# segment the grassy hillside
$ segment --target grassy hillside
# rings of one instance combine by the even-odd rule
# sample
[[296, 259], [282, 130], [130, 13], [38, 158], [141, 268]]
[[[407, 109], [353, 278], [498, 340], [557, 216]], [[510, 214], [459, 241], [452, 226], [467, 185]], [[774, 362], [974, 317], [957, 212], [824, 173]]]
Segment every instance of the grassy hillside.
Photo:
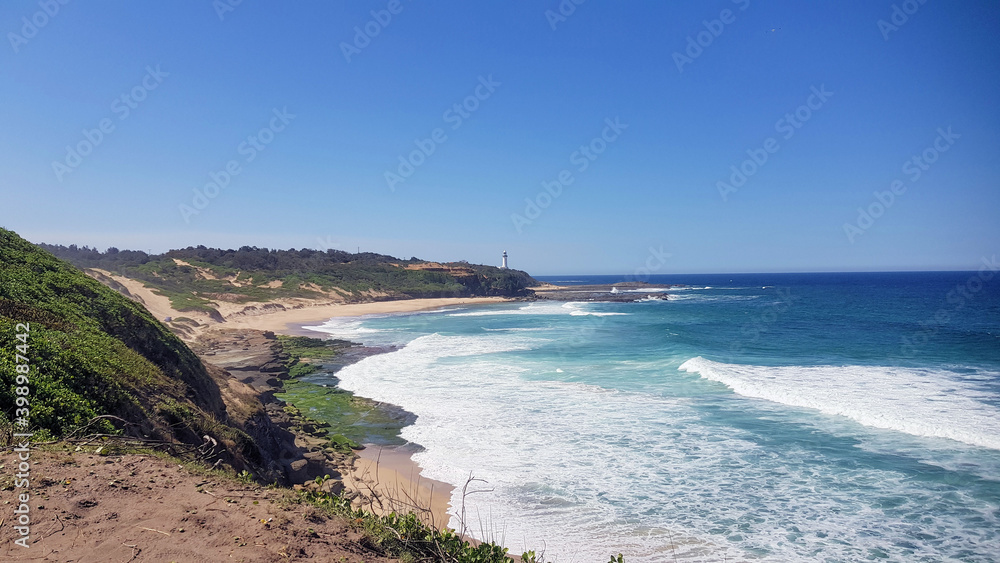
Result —
[[403, 260], [385, 255], [370, 253], [355, 254], [334, 250], [275, 250], [244, 246], [237, 250], [222, 250], [202, 246], [170, 251], [159, 255], [150, 255], [140, 251], [120, 251], [112, 247], [105, 252], [75, 246], [41, 245], [45, 249], [81, 268], [97, 268], [138, 280], [171, 299], [172, 307], [178, 310], [213, 313], [213, 302], [264, 302], [282, 298], [342, 299], [349, 302], [429, 297], [520, 296], [530, 295], [529, 287], [537, 283], [526, 272], [461, 262], [441, 264], [427, 262], [414, 258]]
[[[248, 435], [229, 419], [218, 385], [189, 347], [153, 318], [142, 306], [103, 286], [71, 265], [34, 246], [8, 230], [0, 229], [0, 422], [0, 428], [9, 435], [17, 410], [15, 390], [16, 364], [26, 362], [31, 366], [29, 371], [30, 429], [36, 432], [35, 439], [64, 436], [100, 415], [115, 415], [128, 423], [101, 420], [86, 432], [122, 433], [133, 436], [200, 444], [204, 435], [213, 436], [237, 457], [225, 460], [238, 466], [258, 459], [260, 452]], [[30, 326], [26, 343], [17, 339], [19, 322]]]

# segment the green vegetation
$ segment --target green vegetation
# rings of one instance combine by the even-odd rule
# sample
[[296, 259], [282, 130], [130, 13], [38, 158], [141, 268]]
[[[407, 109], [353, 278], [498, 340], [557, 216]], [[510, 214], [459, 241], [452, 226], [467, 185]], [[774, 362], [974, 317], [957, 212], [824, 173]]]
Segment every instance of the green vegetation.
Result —
[[334, 359], [349, 342], [338, 340], [324, 340], [306, 337], [278, 335], [278, 340], [288, 358], [286, 362], [290, 378], [283, 383], [284, 392], [275, 394], [277, 398], [292, 406], [285, 408], [293, 415], [321, 423], [330, 441], [330, 447], [344, 453], [349, 453], [364, 443], [375, 443], [383, 445], [395, 445], [403, 443], [398, 434], [405, 423], [371, 400], [359, 397], [338, 387], [301, 379], [321, 370], [320, 364]]
[[105, 253], [88, 247], [40, 245], [45, 249], [81, 268], [101, 269], [140, 281], [170, 299], [173, 307], [180, 311], [214, 312], [213, 302], [222, 301], [238, 303], [271, 301], [280, 298], [334, 298], [357, 301], [427, 297], [504, 296], [525, 296], [531, 293], [527, 288], [537, 282], [524, 272], [462, 262], [442, 264], [428, 263], [415, 258], [405, 260], [374, 253], [350, 253], [334, 250], [323, 252], [309, 249], [275, 250], [244, 246], [237, 250], [225, 250], [197, 246], [153, 256], [140, 251], [121, 251], [110, 247]]
[[[492, 542], [482, 543], [475, 546], [450, 530], [441, 531], [425, 524], [413, 513], [402, 515], [394, 513], [384, 516], [379, 516], [367, 511], [352, 508], [350, 502], [342, 497], [321, 492], [302, 492], [297, 501], [310, 504], [329, 515], [342, 517], [362, 531], [370, 544], [388, 556], [399, 557], [401, 561], [444, 561], [462, 563], [507, 563], [511, 561], [506, 555], [508, 550]], [[521, 560], [527, 562], [526, 555]]]
[[278, 335], [277, 337], [283, 351], [290, 358], [285, 362], [289, 370], [289, 375], [293, 380], [310, 374], [319, 370], [319, 365], [310, 362], [318, 363], [329, 360], [338, 355], [344, 346], [349, 346], [350, 342], [339, 340], [324, 340], [306, 337]]
[[[95, 439], [101, 456], [128, 452], [166, 455], [151, 449], [149, 438], [200, 445], [206, 435], [218, 440], [240, 462], [220, 472], [177, 459], [190, 470], [251, 484], [255, 477], [247, 470], [236, 473], [244, 461], [254, 467], [262, 455], [254, 440], [228, 417], [218, 386], [193, 352], [144, 308], [7, 230], [0, 229], [0, 434], [9, 440], [13, 431], [33, 431], [36, 442], [85, 431], [108, 435]], [[300, 379], [317, 371], [318, 365], [335, 359], [347, 343], [298, 337], [279, 337], [292, 378], [281, 398], [297, 406], [287, 408], [327, 422], [313, 426], [328, 428], [331, 446], [346, 451], [374, 435], [395, 436], [401, 424], [374, 404], [335, 387], [328, 387]], [[300, 493], [294, 500], [346, 519], [364, 533], [366, 543], [403, 561], [446, 561], [462, 563], [507, 563], [506, 549], [491, 542], [474, 546], [451, 531], [440, 531], [423, 524], [415, 514], [381, 516], [352, 508], [348, 499], [313, 490]], [[206, 298], [182, 289], [184, 283], [196, 284], [191, 274], [140, 253], [108, 250], [83, 266], [105, 268], [120, 273], [143, 270], [165, 288], [175, 287], [178, 300], [189, 299], [188, 307], [208, 306]], [[462, 285], [462, 291], [516, 291], [531, 279], [521, 272], [505, 272], [493, 278], [484, 275], [481, 285]], [[26, 361], [31, 367], [28, 375], [30, 412], [25, 428], [19, 425], [17, 367]], [[355, 274], [402, 267], [373, 260]], [[240, 271], [232, 279], [259, 282], [256, 275]], [[230, 275], [223, 265], [199, 262], [221, 275]], [[532, 551], [521, 556], [522, 563], [539, 563]], [[26, 340], [18, 339], [20, 323], [30, 327]], [[453, 286], [446, 276], [432, 283], [444, 288]], [[433, 279], [430, 274], [416, 274], [412, 281]], [[183, 272], [172, 279], [163, 273]], [[118, 264], [103, 263], [110, 255]], [[267, 256], [293, 253], [263, 252]], [[72, 447], [63, 442], [50, 447]], [[269, 279], [294, 279], [291, 275]]]
[[[507, 556], [508, 549], [493, 542], [485, 542], [474, 545], [452, 530], [439, 530], [424, 523], [413, 512], [403, 515], [393, 513], [383, 516], [352, 507], [349, 500], [339, 496], [317, 491], [302, 491], [295, 500], [315, 507], [328, 515], [343, 518], [363, 532], [369, 544], [390, 556], [397, 557], [402, 561], [435, 561], [461, 563], [509, 563], [513, 560]], [[525, 551], [520, 558], [521, 563], [544, 563], [544, 557], [537, 556], [534, 551]], [[610, 558], [610, 563], [625, 563], [623, 556], [619, 554]]]
[[[16, 390], [16, 365], [28, 362], [28, 429], [35, 432], [35, 441], [66, 435], [104, 414], [122, 419], [113, 425], [110, 418], [99, 419], [87, 428], [88, 432], [150, 437], [162, 440], [200, 444], [204, 435], [212, 436], [236, 454], [255, 460], [260, 452], [249, 436], [228, 421], [218, 386], [192, 351], [144, 308], [7, 230], [0, 229], [0, 428], [9, 433], [19, 415]], [[25, 343], [18, 339], [18, 325], [24, 323], [30, 328]]]
[[276, 394], [277, 398], [291, 405], [307, 418], [327, 424], [325, 428], [334, 449], [346, 452], [362, 443], [376, 443], [382, 445], [399, 445], [403, 443], [399, 436], [399, 431], [406, 424], [400, 418], [391, 416], [387, 411], [370, 400], [358, 397], [347, 391], [334, 387], [327, 387], [309, 382], [291, 380], [284, 383], [285, 392]]

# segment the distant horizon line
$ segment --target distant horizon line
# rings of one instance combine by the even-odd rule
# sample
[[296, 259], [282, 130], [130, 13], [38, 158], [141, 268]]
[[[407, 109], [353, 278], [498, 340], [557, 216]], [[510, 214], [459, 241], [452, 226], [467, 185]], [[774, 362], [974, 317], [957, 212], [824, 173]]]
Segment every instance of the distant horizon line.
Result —
[[872, 274], [919, 273], [962, 273], [977, 272], [978, 270], [969, 270], [965, 269], [955, 270], [949, 269], [915, 270], [906, 269], [902, 270], [839, 270], [817, 271], [766, 271], [744, 272], [692, 272], [654, 273], [641, 275], [633, 274], [583, 274], [579, 273], [573, 274], [534, 274], [527, 272], [534, 278], [548, 277], [592, 277], [599, 276], [610, 277], [615, 276], [639, 278], [638, 277], [648, 278], [656, 276], [688, 276], [711, 275], [764, 275], [787, 274]]

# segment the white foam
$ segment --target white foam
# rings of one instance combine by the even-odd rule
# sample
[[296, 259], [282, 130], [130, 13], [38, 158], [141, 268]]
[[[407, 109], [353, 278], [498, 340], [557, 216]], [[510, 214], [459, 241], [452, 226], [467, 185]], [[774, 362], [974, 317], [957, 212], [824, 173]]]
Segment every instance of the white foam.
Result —
[[[998, 542], [995, 505], [943, 483], [928, 482], [870, 464], [846, 465], [828, 462], [825, 452], [792, 444], [782, 449], [760, 442], [756, 434], [705, 415], [696, 402], [650, 386], [651, 393], [627, 392], [574, 382], [537, 381], [553, 371], [553, 361], [520, 351], [545, 349], [548, 334], [504, 330], [462, 335], [437, 333], [417, 338], [396, 352], [369, 357], [338, 372], [344, 387], [364, 396], [398, 405], [417, 415], [416, 423], [403, 429], [403, 437], [426, 448], [415, 456], [426, 477], [454, 484], [453, 515], [462, 504], [461, 489], [470, 474], [489, 482], [464, 500], [472, 534], [479, 536], [479, 521], [488, 521], [487, 529], [504, 535], [511, 550], [545, 548], [547, 561], [605, 561], [610, 553], [624, 552], [629, 563], [673, 561], [743, 561], [864, 560], [875, 550], [910, 542], [914, 547], [895, 548], [890, 561], [939, 560], [950, 557], [986, 560]], [[688, 371], [729, 373], [731, 378], [767, 381], [765, 367], [720, 365], [697, 357], [683, 364]], [[621, 368], [652, 383], [671, 373], [666, 360], [625, 360]], [[781, 384], [802, 392], [805, 385], [822, 386], [839, 376], [859, 380], [851, 371], [818, 376], [789, 373]], [[773, 400], [759, 402], [755, 408], [776, 420], [802, 416]], [[568, 307], [546, 303], [539, 307], [562, 318], [562, 327], [573, 327]], [[916, 375], [904, 372], [902, 382], [881, 384], [902, 397]], [[606, 362], [572, 371], [618, 369]], [[915, 539], [915, 530], [941, 532], [927, 540]], [[879, 508], [888, 498], [898, 505], [890, 510]], [[957, 501], [941, 504], [942, 496], [953, 495]], [[985, 524], [968, 526], [970, 516]], [[854, 426], [846, 417], [837, 427]], [[961, 398], [971, 390], [958, 386]], [[461, 526], [455, 515], [449, 525]], [[728, 393], [712, 395], [732, 400]]]
[[725, 302], [746, 301], [758, 299], [762, 296], [758, 295], [717, 295], [685, 294], [678, 294], [672, 293], [668, 295], [668, 299], [672, 301], [684, 301], [689, 300], [703, 303], [712, 302]]
[[[635, 289], [625, 290], [624, 293], [656, 293], [672, 291], [672, 288], [641, 288]], [[692, 289], [697, 289], [695, 288], [689, 288]], [[675, 289], [680, 289], [679, 287]]]
[[447, 316], [454, 317], [483, 317], [529, 315], [559, 315], [582, 316], [618, 316], [627, 315], [627, 313], [593, 311], [587, 308], [588, 303], [580, 302], [568, 302], [564, 303], [547, 301], [534, 303], [514, 309], [501, 309], [491, 308], [461, 313], [453, 313]]
[[893, 430], [919, 436], [951, 439], [977, 446], [1000, 450], [1000, 410], [980, 400], [989, 396], [963, 381], [959, 374], [921, 369], [873, 366], [805, 366], [774, 367], [727, 364], [696, 357], [683, 363], [678, 369], [698, 374], [707, 379], [725, 384], [739, 394], [792, 406], [810, 408], [832, 415], [844, 416], [869, 427]]
[[626, 316], [628, 313], [616, 312], [602, 312], [584, 311], [579, 310], [568, 313], [572, 316], [594, 316], [598, 317], [615, 316]]
[[517, 308], [505, 308], [501, 309], [492, 307], [478, 310], [461, 313], [453, 313], [447, 316], [456, 317], [475, 317], [498, 316], [525, 315], [551, 315], [560, 314], [560, 305], [555, 302], [535, 302], [528, 305]]
[[[997, 521], [990, 504], [942, 484], [928, 483], [870, 465], [848, 466], [829, 463], [824, 453], [792, 444], [782, 451], [758, 442], [748, 431], [707, 421], [693, 400], [656, 394], [635, 393], [572, 382], [537, 381], [529, 377], [552, 369], [550, 362], [531, 363], [511, 353], [541, 347], [541, 340], [522, 334], [482, 333], [470, 337], [436, 334], [420, 337], [399, 351], [367, 358], [338, 372], [343, 386], [361, 395], [399, 405], [419, 416], [414, 424], [403, 429], [403, 437], [426, 448], [415, 456], [426, 477], [454, 484], [451, 527], [460, 527], [456, 508], [462, 506], [461, 488], [470, 474], [488, 482], [472, 485], [485, 491], [464, 497], [470, 530], [480, 538], [480, 522], [486, 522], [486, 530], [504, 536], [511, 550], [545, 548], [547, 561], [604, 561], [610, 553], [624, 552], [630, 563], [673, 561], [742, 561], [861, 560], [895, 541], [914, 543], [905, 557], [897, 547], [892, 561], [942, 559], [942, 553], [982, 558], [998, 540], [995, 525], [963, 529], [964, 515], [937, 504], [942, 494], [959, 495], [958, 505], [989, 523]], [[946, 531], [927, 541], [912, 541], [915, 517], [925, 522], [920, 529]], [[658, 363], [628, 361], [632, 369], [654, 368]], [[877, 507], [888, 499], [900, 499], [891, 512]], [[776, 403], [762, 403], [776, 410], [775, 417], [788, 415]], [[687, 368], [712, 366], [692, 360]], [[962, 528], [962, 535], [946, 533]]]
[[[365, 359], [340, 371], [341, 386], [360, 395], [399, 405], [419, 416], [414, 424], [403, 429], [403, 437], [426, 448], [413, 457], [424, 469], [424, 476], [454, 484], [451, 527], [461, 527], [456, 508], [462, 505], [461, 488], [471, 474], [488, 482], [477, 486], [490, 490], [464, 498], [472, 534], [479, 536], [480, 522], [491, 522], [486, 529], [503, 533], [512, 549], [545, 547], [548, 561], [595, 561], [616, 550], [637, 553], [654, 553], [668, 543], [668, 536], [689, 539], [686, 545], [678, 547], [678, 553], [710, 551], [721, 554], [728, 548], [675, 529], [655, 526], [638, 534], [622, 512], [601, 503], [601, 495], [623, 499], [661, 463], [681, 463], [685, 454], [672, 447], [661, 429], [650, 431], [649, 424], [678, 401], [650, 401], [649, 397], [584, 384], [523, 380], [525, 369], [502, 359], [502, 353], [523, 349], [539, 342], [513, 339], [510, 335], [450, 336], [435, 334], [418, 338], [402, 350]], [[637, 451], [614, 454], [628, 436], [640, 436], [651, 448], [672, 458], [672, 462]], [[722, 440], [727, 451], [737, 451], [739, 440]], [[676, 422], [689, 417], [677, 411], [669, 416]], [[630, 562], [654, 561], [646, 557], [633, 557]]]
[[589, 304], [582, 302], [567, 302], [562, 305], [562, 308], [568, 310], [570, 316], [594, 316], [598, 317], [615, 316], [625, 316], [629, 314], [620, 312], [605, 312], [593, 311], [587, 308]]
[[372, 345], [378, 344], [397, 343], [402, 344], [407, 340], [404, 336], [392, 334], [399, 330], [391, 328], [377, 329], [364, 326], [365, 321], [384, 317], [375, 315], [367, 317], [336, 317], [329, 320], [320, 325], [312, 326], [303, 326], [303, 328], [328, 335], [332, 338], [342, 339]]

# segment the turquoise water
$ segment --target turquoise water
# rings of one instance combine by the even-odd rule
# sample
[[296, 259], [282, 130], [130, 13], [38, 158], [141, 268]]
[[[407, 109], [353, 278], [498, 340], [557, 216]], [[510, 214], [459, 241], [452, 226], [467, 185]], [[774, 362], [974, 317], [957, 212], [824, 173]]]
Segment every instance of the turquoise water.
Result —
[[[399, 351], [371, 357], [338, 372], [342, 386], [359, 394], [401, 406], [419, 417], [402, 435], [425, 449], [415, 456], [426, 476], [459, 486], [451, 505], [462, 506], [461, 487], [470, 475], [483, 479], [465, 499], [466, 524], [477, 536], [491, 535], [515, 550], [544, 548], [549, 561], [606, 561], [610, 553], [624, 552], [628, 561], [996, 561], [1000, 552], [1000, 286], [986, 267], [982, 272], [948, 273], [656, 276], [651, 282], [688, 284], [666, 299], [623, 304], [539, 302], [448, 309], [429, 313], [332, 320], [316, 330], [368, 344], [400, 344]], [[552, 278], [561, 283], [610, 282], [615, 277]], [[461, 526], [457, 512], [450, 525]]]

